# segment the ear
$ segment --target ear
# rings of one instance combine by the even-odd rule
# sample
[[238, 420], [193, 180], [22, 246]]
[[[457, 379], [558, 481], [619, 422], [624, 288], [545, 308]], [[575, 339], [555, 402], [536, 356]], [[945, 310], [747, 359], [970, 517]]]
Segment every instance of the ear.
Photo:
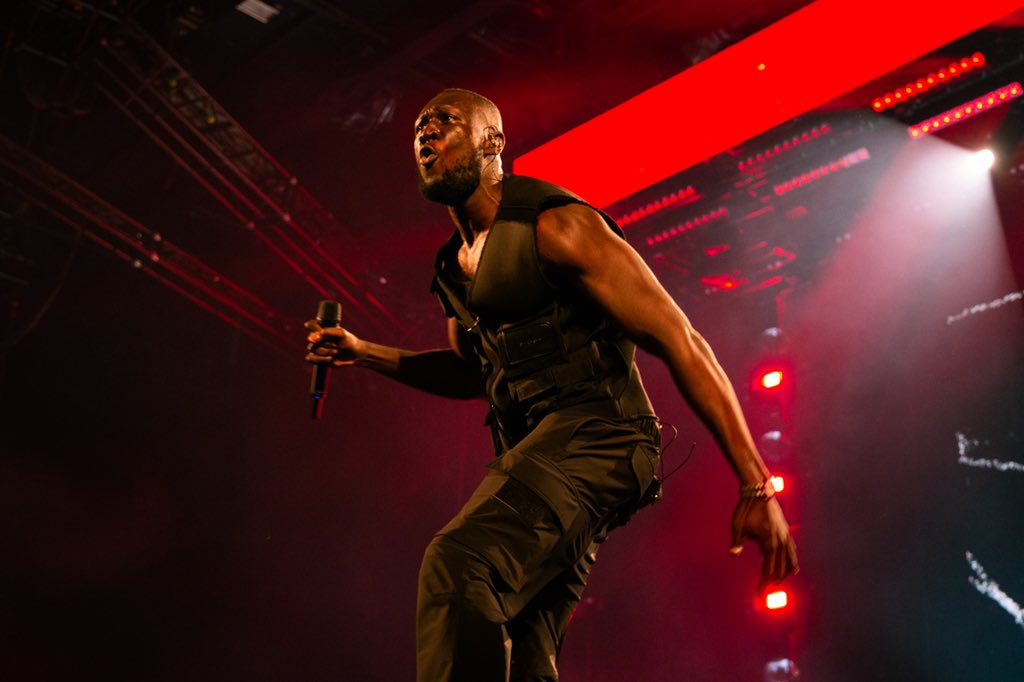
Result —
[[486, 136], [484, 141], [483, 148], [484, 153], [488, 155], [500, 155], [504, 148], [505, 141], [504, 134], [494, 126], [488, 126], [484, 131]]

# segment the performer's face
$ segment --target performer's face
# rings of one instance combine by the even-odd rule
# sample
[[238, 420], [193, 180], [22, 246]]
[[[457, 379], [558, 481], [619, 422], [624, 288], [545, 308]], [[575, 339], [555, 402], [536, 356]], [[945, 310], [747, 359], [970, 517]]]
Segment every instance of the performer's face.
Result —
[[465, 202], [479, 186], [482, 169], [482, 140], [484, 136], [472, 100], [457, 93], [441, 93], [427, 104], [415, 122], [414, 151], [420, 174], [420, 193], [429, 200], [452, 206]]

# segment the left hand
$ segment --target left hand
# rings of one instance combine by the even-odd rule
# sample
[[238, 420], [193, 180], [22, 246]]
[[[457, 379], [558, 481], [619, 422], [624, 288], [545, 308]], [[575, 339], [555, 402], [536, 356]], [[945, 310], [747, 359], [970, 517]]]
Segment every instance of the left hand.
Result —
[[740, 499], [733, 513], [732, 526], [732, 545], [729, 550], [732, 555], [739, 555], [743, 550], [743, 538], [753, 539], [759, 546], [763, 559], [761, 575], [758, 587], [759, 592], [770, 584], [780, 582], [790, 575], [798, 573], [799, 569], [795, 544], [790, 534], [788, 525], [778, 501], [773, 497], [767, 500], [753, 499]]
[[332, 327], [322, 328], [316, 320], [309, 320], [304, 325], [309, 333], [307, 337], [307, 353], [305, 360], [313, 364], [321, 364], [333, 367], [340, 367], [354, 364], [365, 352], [365, 344], [353, 334], [340, 327]]

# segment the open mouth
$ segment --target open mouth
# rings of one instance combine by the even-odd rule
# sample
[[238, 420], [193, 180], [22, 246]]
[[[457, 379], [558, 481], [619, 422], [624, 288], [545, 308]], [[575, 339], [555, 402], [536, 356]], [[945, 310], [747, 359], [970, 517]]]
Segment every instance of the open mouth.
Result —
[[438, 156], [434, 150], [428, 146], [420, 147], [419, 156], [420, 165], [426, 169], [429, 169], [434, 163], [437, 160]]

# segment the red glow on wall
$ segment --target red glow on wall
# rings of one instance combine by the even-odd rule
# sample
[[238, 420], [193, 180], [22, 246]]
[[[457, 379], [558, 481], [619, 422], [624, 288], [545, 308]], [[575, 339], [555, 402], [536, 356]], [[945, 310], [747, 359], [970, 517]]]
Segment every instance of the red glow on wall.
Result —
[[[812, 109], [1020, 8], [1020, 0], [978, 0], [957, 5], [955, 11], [930, 11], [915, 3], [896, 3], [886, 0], [862, 0], [854, 7], [842, 0], [818, 0], [733, 46], [514, 160], [515, 173], [540, 177], [571, 189], [596, 205], [604, 207]], [[851, 40], [868, 48], [848, 50]]]
[[1022, 96], [1022, 86], [1018, 81], [1010, 84], [937, 115], [908, 128], [909, 135], [913, 138], [917, 138], [937, 132]]
[[880, 112], [914, 98], [933, 88], [955, 79], [972, 70], [984, 66], [986, 61], [984, 55], [980, 52], [976, 52], [972, 55], [952, 63], [945, 68], [926, 75], [902, 86], [873, 100], [872, 107], [874, 111]]

